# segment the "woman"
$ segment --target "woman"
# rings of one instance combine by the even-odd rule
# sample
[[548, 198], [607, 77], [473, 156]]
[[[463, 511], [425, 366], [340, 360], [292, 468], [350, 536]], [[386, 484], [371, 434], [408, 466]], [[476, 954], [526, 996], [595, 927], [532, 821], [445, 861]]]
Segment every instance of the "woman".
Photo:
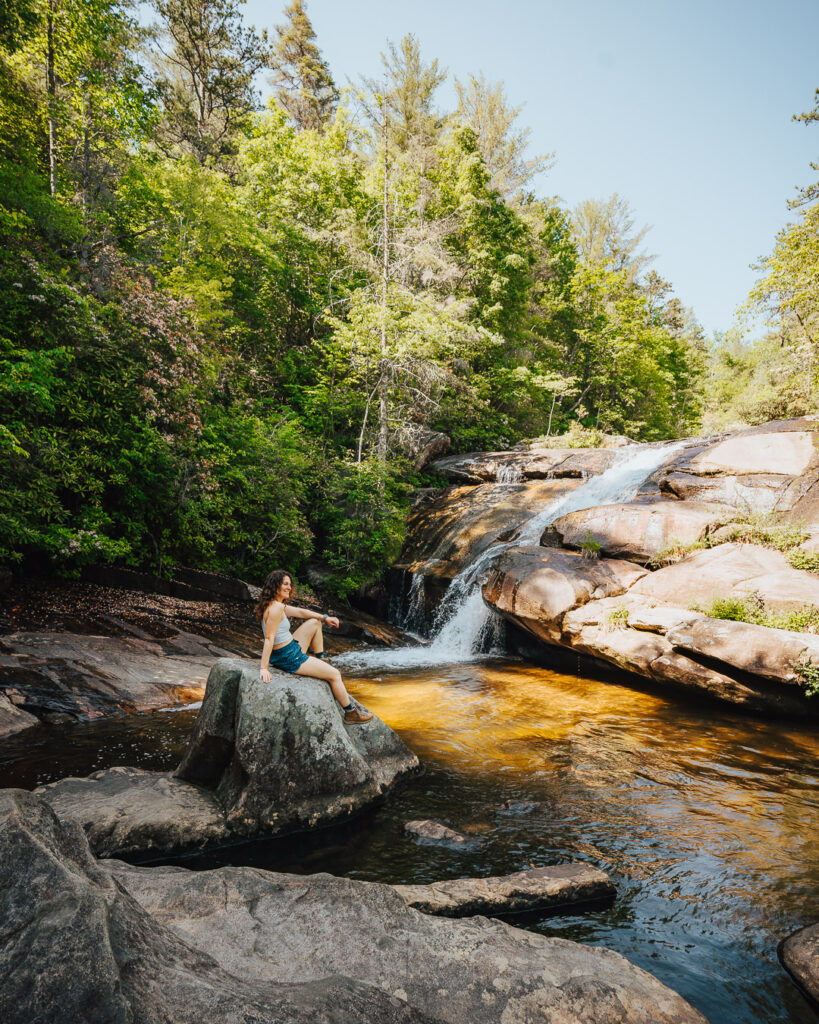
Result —
[[[260, 679], [267, 684], [272, 679], [268, 664], [284, 672], [314, 677], [328, 681], [334, 696], [344, 710], [344, 722], [351, 724], [360, 724], [371, 720], [374, 716], [367, 711], [356, 707], [344, 686], [340, 672], [325, 661], [322, 627], [323, 622], [337, 629], [340, 620], [306, 609], [290, 606], [286, 603], [293, 593], [293, 583], [290, 574], [283, 570], [275, 570], [267, 577], [255, 610], [261, 621], [265, 639], [260, 666]], [[288, 615], [306, 620], [291, 636]]]

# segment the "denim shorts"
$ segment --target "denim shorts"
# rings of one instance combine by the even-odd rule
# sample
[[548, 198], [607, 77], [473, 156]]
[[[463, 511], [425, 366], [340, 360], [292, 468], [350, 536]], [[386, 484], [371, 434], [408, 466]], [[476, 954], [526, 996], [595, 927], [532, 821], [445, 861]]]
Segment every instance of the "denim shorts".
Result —
[[308, 655], [303, 652], [299, 644], [295, 639], [291, 639], [291, 642], [286, 646], [272, 651], [270, 656], [269, 663], [270, 668], [274, 668], [289, 673], [296, 673], [299, 667], [308, 660]]

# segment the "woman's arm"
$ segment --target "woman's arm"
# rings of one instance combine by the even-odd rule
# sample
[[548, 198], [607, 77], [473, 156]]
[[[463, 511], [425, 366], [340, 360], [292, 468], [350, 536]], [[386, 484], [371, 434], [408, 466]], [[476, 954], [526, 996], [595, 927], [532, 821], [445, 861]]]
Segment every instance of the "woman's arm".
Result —
[[268, 668], [269, 659], [273, 646], [276, 631], [285, 614], [285, 607], [278, 602], [274, 602], [269, 608], [263, 621], [265, 633], [265, 639], [261, 658], [259, 675], [261, 680], [266, 683], [270, 682], [272, 677]]
[[335, 617], [326, 615], [312, 610], [286, 605], [283, 611], [289, 616], [301, 619], [318, 619], [331, 626], [339, 627], [339, 620]]

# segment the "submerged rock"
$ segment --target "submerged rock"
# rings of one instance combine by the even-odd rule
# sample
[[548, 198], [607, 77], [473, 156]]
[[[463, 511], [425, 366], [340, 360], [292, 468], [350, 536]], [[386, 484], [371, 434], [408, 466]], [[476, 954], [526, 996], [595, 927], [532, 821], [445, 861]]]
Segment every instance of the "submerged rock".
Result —
[[[342, 974], [382, 990], [432, 1021], [450, 1024], [503, 1024], [542, 1020], [607, 1024], [706, 1024], [705, 1018], [679, 996], [616, 953], [525, 931], [481, 917], [456, 921], [413, 911], [393, 887], [325, 875], [291, 876], [244, 868], [197, 872], [176, 868], [136, 868], [111, 862], [109, 871], [145, 909], [186, 944], [213, 958], [224, 970], [243, 978], [249, 985], [316, 982]], [[382, 1023], [375, 1006], [362, 1020]]]
[[430, 820], [417, 820], [405, 822], [404, 831], [422, 842], [459, 847], [471, 846], [474, 841], [443, 824], [439, 822]]
[[614, 898], [616, 890], [609, 877], [602, 871], [586, 863], [577, 862], [525, 870], [508, 875], [484, 878], [460, 878], [425, 884], [392, 886], [409, 906], [428, 914], [459, 918], [479, 914], [490, 916], [521, 913], [538, 910], [559, 909], [592, 901]]
[[780, 943], [777, 951], [780, 961], [814, 1008], [819, 1012], [819, 923], [799, 930], [789, 936]]
[[359, 810], [381, 797], [395, 781], [419, 768], [419, 760], [389, 727], [376, 717], [364, 725], [345, 725], [341, 710], [325, 681], [274, 672], [270, 685], [259, 681], [257, 665], [237, 660], [221, 659], [212, 667], [204, 698], [185, 757], [176, 772], [177, 778], [213, 790], [225, 813], [230, 830], [240, 835], [275, 834], [330, 823]]

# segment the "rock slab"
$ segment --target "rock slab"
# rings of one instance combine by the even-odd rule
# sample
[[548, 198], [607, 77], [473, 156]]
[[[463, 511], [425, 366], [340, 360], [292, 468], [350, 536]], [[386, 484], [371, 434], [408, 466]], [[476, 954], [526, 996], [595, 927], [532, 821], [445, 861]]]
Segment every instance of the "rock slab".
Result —
[[374, 985], [366, 985], [326, 971], [323, 977], [301, 984], [240, 977], [221, 966], [212, 956], [188, 943], [143, 909], [112, 874], [95, 862], [80, 826], [60, 821], [46, 803], [32, 794], [17, 790], [0, 791], [0, 1010], [3, 1024], [105, 1024], [128, 1021], [185, 1024], [218, 1021], [222, 1024], [316, 1024], [364, 1024], [376, 1020], [385, 1024], [429, 1024], [429, 1017]]
[[185, 756], [175, 774], [178, 779], [213, 790], [232, 832], [247, 836], [259, 833], [276, 834], [326, 824], [349, 815], [380, 798], [396, 780], [419, 769], [418, 759], [391, 729], [376, 717], [364, 725], [347, 725], [327, 683], [307, 677], [275, 673], [270, 684], [260, 682], [257, 665], [234, 659], [219, 659], [210, 671], [204, 700]]
[[101, 857], [143, 856], [170, 854], [201, 849], [228, 840], [231, 834], [220, 806], [211, 793], [166, 774], [116, 766], [84, 778], [68, 778], [38, 788], [35, 792], [45, 800], [62, 820], [74, 822], [83, 828], [94, 853]]
[[616, 890], [609, 877], [601, 870], [582, 862], [529, 869], [504, 876], [454, 879], [426, 884], [392, 886], [408, 905], [424, 913], [456, 918], [479, 914], [493, 916], [560, 908], [615, 897]]
[[[225, 868], [197, 873], [178, 868], [137, 868], [110, 862], [111, 873], [146, 911], [188, 945], [213, 958], [223, 970], [252, 984], [277, 984], [279, 979], [308, 984], [341, 974], [357, 979], [410, 1006], [427, 1020], [451, 1024], [507, 1024], [542, 1021], [590, 1024], [703, 1024], [706, 1019], [676, 994], [614, 952], [538, 935], [481, 917], [460, 921], [426, 915], [410, 908], [393, 887], [324, 875], [292, 876], [245, 868]], [[382, 1021], [374, 1007], [368, 1020]]]

